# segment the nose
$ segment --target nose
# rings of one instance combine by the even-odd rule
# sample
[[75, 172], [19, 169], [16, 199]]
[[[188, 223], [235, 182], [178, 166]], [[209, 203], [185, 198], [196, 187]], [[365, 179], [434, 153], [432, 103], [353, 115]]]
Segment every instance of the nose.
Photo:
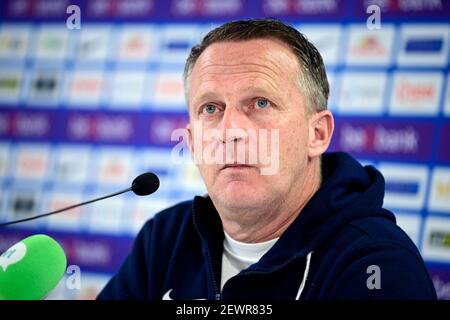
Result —
[[234, 142], [241, 142], [245, 141], [248, 135], [247, 130], [251, 127], [251, 123], [245, 113], [235, 107], [227, 107], [224, 112], [220, 126], [221, 134], [221, 142], [225, 143]]

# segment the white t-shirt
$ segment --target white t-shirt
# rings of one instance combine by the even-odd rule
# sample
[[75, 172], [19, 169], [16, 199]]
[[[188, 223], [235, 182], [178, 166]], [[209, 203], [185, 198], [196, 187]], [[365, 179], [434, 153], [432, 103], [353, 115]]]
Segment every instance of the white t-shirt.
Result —
[[237, 241], [224, 231], [225, 236], [223, 245], [224, 247], [222, 259], [221, 286], [222, 289], [224, 285], [229, 279], [248, 267], [253, 264], [259, 261], [262, 256], [275, 244], [278, 238], [259, 243], [246, 243]]

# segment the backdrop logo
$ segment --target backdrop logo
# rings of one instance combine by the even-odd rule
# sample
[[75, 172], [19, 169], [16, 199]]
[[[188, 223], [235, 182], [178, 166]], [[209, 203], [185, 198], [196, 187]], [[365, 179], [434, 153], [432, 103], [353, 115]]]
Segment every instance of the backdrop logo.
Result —
[[153, 30], [149, 27], [139, 26], [134, 27], [125, 27], [122, 32], [119, 42], [118, 58], [127, 61], [138, 61], [143, 62], [153, 55], [154, 47], [153, 41], [154, 37], [153, 34], [154, 34]]
[[428, 240], [430, 245], [436, 247], [440, 248], [449, 249], [450, 247], [450, 231], [440, 231], [434, 230], [436, 231], [431, 232]]
[[450, 212], [450, 168], [442, 167], [437, 167], [433, 169], [432, 177], [431, 190], [428, 205], [429, 210], [434, 211], [443, 212], [447, 213]]
[[356, 157], [385, 160], [390, 159], [398, 161], [402, 161], [407, 156], [409, 160], [428, 161], [432, 153], [432, 145], [435, 129], [434, 124], [424, 121], [416, 121], [413, 123], [407, 120], [401, 120], [392, 121], [389, 119], [375, 119], [371, 120], [363, 119], [357, 119], [353, 117], [347, 119], [342, 117], [336, 124], [335, 137], [333, 140], [333, 148], [353, 153]]
[[338, 110], [343, 113], [362, 114], [381, 114], [382, 112], [385, 89], [387, 77], [384, 73], [345, 73], [342, 77], [342, 81]]
[[309, 41], [313, 43], [320, 53], [326, 66], [335, 65], [338, 63], [338, 58], [340, 45], [342, 42], [341, 38], [343, 33], [342, 29], [340, 25], [328, 25], [322, 24], [306, 25], [302, 25], [295, 26], [299, 31], [306, 35]]
[[48, 107], [56, 107], [57, 101], [58, 103], [62, 79], [61, 70], [53, 70], [47, 69], [45, 70], [36, 70], [32, 77], [30, 87], [28, 99], [28, 104], [39, 104]]
[[443, 66], [447, 65], [449, 49], [450, 30], [447, 24], [430, 24], [425, 28], [420, 24], [410, 24], [401, 26], [400, 49], [397, 59], [399, 66], [410, 66], [414, 67], [419, 66]]
[[295, 13], [302, 13], [310, 15], [325, 14], [335, 13], [339, 11], [340, 3], [336, 0], [319, 0], [321, 1], [313, 0], [298, 0], [296, 1], [292, 1], [292, 5], [295, 9]]
[[412, 126], [408, 126], [404, 128], [400, 128], [396, 129], [392, 128], [386, 128], [382, 125], [378, 125], [375, 130], [374, 141], [374, 148], [377, 152], [384, 153], [409, 154], [414, 154], [418, 153], [419, 149], [419, 134]]
[[397, 2], [399, 9], [406, 12], [410, 11], [414, 12], [415, 11], [436, 11], [441, 10], [443, 9], [443, 5], [442, 0], [424, 0], [408, 1], [404, 1], [398, 0], [395, 2]]
[[30, 27], [23, 25], [18, 26], [14, 25], [3, 24], [0, 30], [0, 57], [5, 58], [20, 59], [24, 59], [28, 51], [30, 36]]
[[[76, 194], [65, 191], [59, 192], [60, 191], [55, 192], [47, 193], [48, 197], [48, 201], [46, 201], [46, 211], [55, 211], [61, 208], [67, 207], [80, 202], [83, 200], [80, 193], [76, 191]], [[84, 208], [77, 208], [71, 209], [70, 214], [64, 215], [56, 215], [49, 217], [48, 226], [62, 230], [75, 230], [80, 228], [80, 223], [81, 213]], [[76, 181], [75, 179], [71, 181], [67, 179], [63, 182], [69, 182]]]
[[394, 114], [436, 115], [439, 110], [439, 104], [440, 94], [442, 90], [443, 76], [441, 73], [436, 73], [424, 72], [422, 73], [398, 73], [394, 75], [393, 93], [391, 97], [390, 112]]
[[51, 160], [49, 148], [45, 146], [39, 147], [31, 145], [23, 145], [17, 149], [16, 162], [16, 173], [17, 177], [24, 179], [28, 179], [41, 180], [45, 178], [49, 169]]
[[212, 16], [214, 17], [235, 15], [241, 13], [243, 8], [243, 0], [230, 0], [226, 1], [220, 0], [194, 0], [190, 1], [180, 0], [172, 0], [171, 3], [171, 8], [170, 8], [172, 15], [184, 17], [187, 16], [193, 17]]
[[[64, 183], [87, 183], [89, 163], [91, 156], [90, 147], [61, 146], [56, 155], [56, 159], [54, 167], [54, 176], [56, 181]], [[58, 206], [61, 208], [71, 204], [62, 204]], [[82, 201], [77, 201], [71, 200], [71, 202], [80, 202]]]
[[99, 102], [101, 97], [103, 84], [103, 75], [99, 72], [93, 72], [75, 71], [73, 75], [69, 89], [69, 93], [68, 94], [70, 103], [77, 104], [84, 104], [96, 106]]
[[0, 256], [0, 266], [4, 272], [6, 272], [9, 266], [13, 265], [22, 260], [25, 256], [27, 251], [27, 247], [26, 246], [23, 242], [19, 242], [10, 248]]
[[105, 152], [101, 154], [99, 161], [98, 174], [100, 183], [109, 184], [117, 184], [126, 183], [131, 172], [131, 155], [125, 150], [122, 152]]
[[427, 166], [399, 164], [382, 164], [379, 168], [386, 180], [386, 186], [385, 205], [389, 208], [421, 210], [424, 206], [428, 177], [428, 170]]
[[350, 65], [379, 65], [388, 66], [391, 62], [391, 56], [395, 32], [393, 25], [385, 25], [382, 30], [373, 31], [362, 28], [358, 25], [350, 27], [348, 51], [346, 57], [346, 63]]
[[450, 262], [450, 219], [438, 217], [430, 216], [427, 219], [424, 230], [423, 251], [423, 255], [426, 259], [430, 260]]
[[67, 29], [54, 25], [56, 26], [45, 26], [41, 27], [37, 40], [36, 57], [43, 60], [61, 60], [65, 58], [66, 54], [67, 46], [69, 41]]
[[35, 192], [30, 192], [22, 190], [14, 190], [11, 195], [9, 201], [10, 218], [14, 219], [18, 219], [30, 217], [36, 213], [36, 210], [39, 205], [39, 195]]
[[2, 70], [2, 73], [0, 75], [0, 101], [7, 101], [9, 102], [13, 101], [17, 102], [19, 98], [22, 81], [22, 70]]
[[124, 17], [129, 18], [146, 17], [150, 18], [153, 12], [154, 6], [154, 0], [133, 0], [135, 1], [123, 0], [108, 1], [100, 0], [91, 0], [86, 2], [87, 10], [87, 15], [90, 17], [113, 18]]
[[443, 46], [443, 39], [441, 38], [412, 38], [407, 41], [405, 48], [405, 52], [415, 52], [434, 53], [438, 53], [442, 50]]
[[87, 27], [85, 26], [81, 32], [77, 48], [77, 57], [80, 61], [87, 60], [92, 60], [101, 61], [106, 59], [113, 51], [109, 49], [109, 46], [112, 41], [111, 34], [111, 26], [107, 25], [97, 26], [92, 26]]
[[185, 110], [185, 101], [184, 90], [181, 73], [175, 72], [162, 72], [157, 74], [155, 78], [154, 89], [154, 103], [157, 108], [161, 107], [168, 108]]
[[131, 109], [135, 109], [139, 107], [143, 101], [144, 92], [146, 88], [146, 73], [138, 71], [129, 71], [125, 69], [123, 70], [119, 70], [115, 73], [112, 84], [113, 88], [111, 104], [114, 106], [119, 106], [122, 108]]
[[160, 32], [161, 34], [161, 44], [160, 57], [162, 63], [174, 63], [184, 65], [186, 58], [189, 54], [190, 50], [198, 41], [201, 36], [201, 29], [196, 25], [183, 24], [179, 26], [168, 26], [161, 28]]

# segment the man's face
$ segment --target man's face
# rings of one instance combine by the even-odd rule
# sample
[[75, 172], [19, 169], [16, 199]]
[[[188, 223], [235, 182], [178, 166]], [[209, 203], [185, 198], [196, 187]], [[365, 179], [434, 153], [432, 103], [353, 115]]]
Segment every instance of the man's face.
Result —
[[[217, 161], [200, 161], [198, 167], [206, 185], [208, 192], [215, 204], [231, 209], [256, 208], [267, 205], [273, 205], [285, 196], [291, 189], [299, 186], [304, 177], [308, 156], [309, 127], [306, 112], [305, 97], [298, 85], [299, 65], [296, 57], [283, 42], [272, 39], [259, 39], [239, 42], [221, 42], [211, 45], [201, 54], [192, 71], [189, 81], [188, 98], [190, 121], [188, 126], [190, 137], [190, 145], [193, 156], [204, 160], [205, 154], [214, 155]], [[239, 150], [245, 150], [245, 160], [238, 158]], [[271, 163], [264, 162], [262, 154], [269, 155]], [[257, 161], [249, 161], [252, 152], [257, 154]], [[224, 153], [233, 150], [228, 158]], [[265, 167], [267, 174], [261, 174]], [[269, 165], [273, 170], [267, 171]]]

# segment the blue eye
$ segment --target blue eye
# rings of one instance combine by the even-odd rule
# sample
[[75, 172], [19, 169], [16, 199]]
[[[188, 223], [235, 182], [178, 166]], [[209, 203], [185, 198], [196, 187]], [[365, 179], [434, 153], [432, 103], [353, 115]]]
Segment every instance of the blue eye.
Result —
[[209, 104], [207, 106], [206, 104], [203, 108], [203, 111], [209, 114], [213, 114], [216, 110], [216, 106]]
[[262, 109], [268, 107], [269, 105], [269, 101], [266, 99], [257, 99], [256, 103], [257, 107]]

